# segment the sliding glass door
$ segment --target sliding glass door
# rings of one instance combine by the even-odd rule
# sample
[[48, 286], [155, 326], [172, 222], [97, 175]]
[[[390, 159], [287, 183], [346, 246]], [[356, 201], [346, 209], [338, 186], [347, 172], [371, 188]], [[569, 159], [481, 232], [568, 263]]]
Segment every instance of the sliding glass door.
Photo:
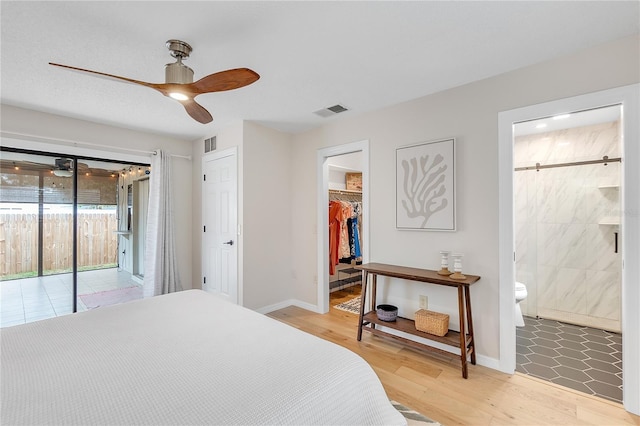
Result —
[[[126, 268], [127, 251], [132, 251], [130, 221], [118, 213], [127, 209], [118, 207], [128, 202], [120, 195], [133, 179], [145, 178], [143, 165], [135, 165], [64, 155], [2, 148], [0, 163], [0, 286], [2, 299], [0, 326], [5, 327], [85, 310], [142, 297], [141, 283], [132, 280], [131, 267]], [[133, 173], [134, 167], [143, 173]]]
[[1, 163], [0, 216], [0, 253], [2, 312], [2, 327], [44, 319], [73, 312], [73, 280], [71, 275], [73, 262], [73, 200], [75, 182], [73, 168], [68, 162], [56, 168], [55, 158], [44, 156], [3, 152]]

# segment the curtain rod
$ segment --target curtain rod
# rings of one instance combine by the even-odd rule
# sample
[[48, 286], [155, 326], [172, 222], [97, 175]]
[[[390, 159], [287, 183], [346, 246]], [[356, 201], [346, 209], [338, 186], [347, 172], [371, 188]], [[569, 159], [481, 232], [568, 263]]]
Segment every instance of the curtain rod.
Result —
[[622, 160], [620, 157], [616, 158], [609, 158], [608, 156], [604, 156], [601, 160], [592, 160], [576, 162], [563, 163], [544, 165], [538, 163], [534, 166], [519, 167], [514, 169], [514, 171], [534, 170], [538, 171], [542, 169], [563, 167], [584, 165], [597, 164], [604, 164], [605, 166], [609, 163], [617, 162], [621, 162]]
[[[127, 152], [157, 155], [157, 151], [155, 150], [151, 151], [120, 147], [116, 147], [108, 145], [85, 142], [66, 139], [53, 138], [13, 132], [0, 131], [0, 135], [4, 137], [11, 137], [21, 139], [30, 139], [37, 142], [38, 141], [58, 143], [73, 145], [82, 145], [92, 147], [106, 148], [110, 150], [123, 151]], [[175, 154], [171, 154], [172, 157], [181, 158], [191, 161], [193, 157], [187, 156]]]

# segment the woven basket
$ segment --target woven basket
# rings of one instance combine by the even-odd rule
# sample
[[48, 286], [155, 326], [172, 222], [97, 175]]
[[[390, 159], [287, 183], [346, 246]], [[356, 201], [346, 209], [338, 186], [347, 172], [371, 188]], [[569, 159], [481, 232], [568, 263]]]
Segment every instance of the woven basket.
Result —
[[420, 309], [415, 313], [415, 326], [417, 330], [427, 333], [439, 336], [447, 335], [449, 323], [449, 315], [428, 310]]

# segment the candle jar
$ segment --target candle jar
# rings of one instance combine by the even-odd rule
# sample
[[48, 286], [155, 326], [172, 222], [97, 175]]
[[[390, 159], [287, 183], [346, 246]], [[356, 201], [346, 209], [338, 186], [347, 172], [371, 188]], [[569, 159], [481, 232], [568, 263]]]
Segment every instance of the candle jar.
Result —
[[440, 251], [441, 257], [441, 268], [437, 273], [440, 275], [450, 276], [452, 273], [449, 269], [449, 257], [450, 251]]
[[462, 280], [466, 279], [466, 276], [462, 274], [462, 260], [463, 254], [453, 254], [452, 256], [454, 260], [454, 272], [450, 277], [451, 279]]

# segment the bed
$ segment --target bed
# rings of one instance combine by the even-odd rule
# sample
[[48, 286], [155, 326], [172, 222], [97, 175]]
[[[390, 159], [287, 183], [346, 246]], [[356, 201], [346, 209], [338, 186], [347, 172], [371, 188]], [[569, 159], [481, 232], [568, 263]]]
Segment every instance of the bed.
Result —
[[377, 376], [366, 362], [353, 352], [247, 309], [221, 300], [201, 290], [190, 290], [8, 328], [1, 330], [1, 425], [67, 424], [72, 425], [115, 425], [318, 424], [345, 425], [370, 424], [406, 424], [405, 418], [392, 407]]

